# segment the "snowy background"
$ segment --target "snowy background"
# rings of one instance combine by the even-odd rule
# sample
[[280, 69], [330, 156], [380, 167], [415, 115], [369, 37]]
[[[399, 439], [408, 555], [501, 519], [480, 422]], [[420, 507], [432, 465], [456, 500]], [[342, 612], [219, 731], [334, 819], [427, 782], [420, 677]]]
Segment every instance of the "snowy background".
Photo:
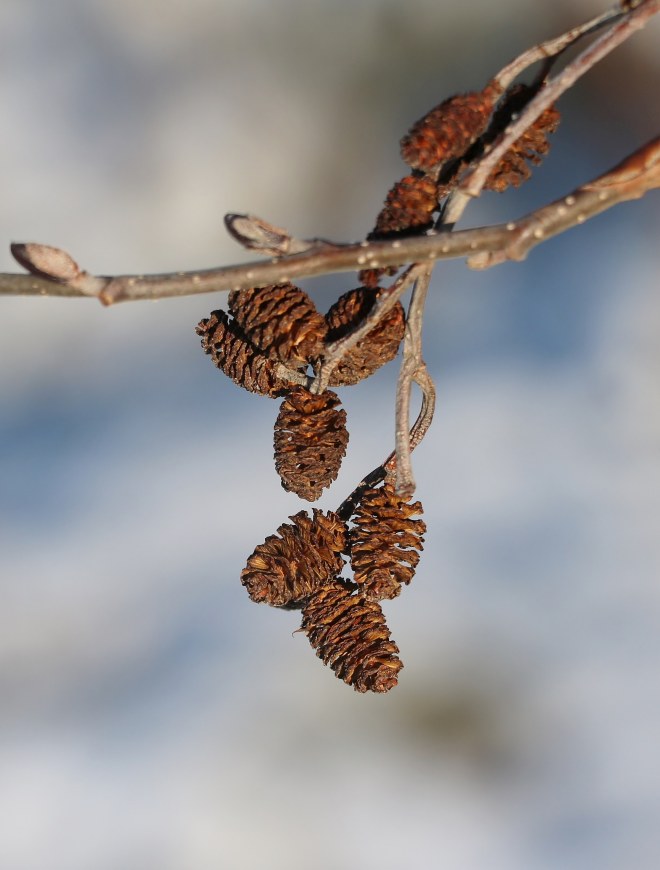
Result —
[[[438, 266], [429, 303], [425, 355], [440, 392], [435, 425], [414, 458], [428, 541], [416, 580], [385, 612], [405, 663], [399, 686], [387, 696], [358, 696], [323, 667], [297, 629], [298, 616], [252, 605], [237, 579], [250, 551], [301, 505], [281, 488], [272, 466], [272, 427], [278, 405], [233, 387], [202, 354], [193, 326], [224, 300], [221, 294], [103, 309], [90, 300], [0, 299], [0, 867], [4, 870], [97, 870], [427, 868], [450, 870], [652, 870], [660, 854], [660, 299], [660, 198], [653, 193], [639, 203], [626, 204], [536, 249], [525, 262], [476, 274], [459, 261]], [[320, 0], [52, 0], [3, 0], [0, 10], [1, 271], [17, 271], [7, 251], [8, 241], [39, 241], [63, 247], [95, 273], [183, 270], [241, 261], [246, 256], [222, 231], [225, 211], [252, 211], [301, 235], [356, 240], [368, 233], [388, 186], [405, 172], [396, 143], [411, 122], [451, 93], [477, 87], [520, 50], [600, 10], [599, 2]], [[485, 198], [466, 214], [465, 226], [516, 217], [608, 168], [659, 130], [657, 21], [585, 78], [561, 103], [564, 119], [547, 162], [523, 190]], [[391, 448], [395, 364], [365, 384], [343, 391], [352, 439], [340, 478], [319, 506], [332, 509]], [[323, 310], [354, 281], [349, 275], [304, 283]]]

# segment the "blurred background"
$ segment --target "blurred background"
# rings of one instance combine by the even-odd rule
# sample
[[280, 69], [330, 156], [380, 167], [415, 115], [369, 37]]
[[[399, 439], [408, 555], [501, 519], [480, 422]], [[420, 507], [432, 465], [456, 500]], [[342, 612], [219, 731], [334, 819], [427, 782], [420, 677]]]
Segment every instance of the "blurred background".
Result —
[[[415, 580], [385, 611], [405, 664], [399, 686], [387, 696], [359, 696], [325, 669], [297, 629], [299, 616], [251, 604], [238, 580], [253, 548], [304, 505], [281, 489], [272, 464], [272, 428], [278, 404], [237, 389], [203, 356], [193, 327], [226, 298], [221, 294], [103, 308], [90, 300], [0, 299], [0, 863], [3, 870], [173, 870], [183, 868], [527, 870], [657, 868], [660, 854], [660, 404], [657, 385], [660, 360], [660, 196], [620, 206], [535, 250], [527, 260], [478, 274], [457, 260], [436, 267], [425, 329], [425, 356], [440, 393], [435, 424], [414, 459], [428, 542]], [[369, 231], [389, 185], [404, 173], [397, 141], [414, 120], [453, 92], [477, 88], [518, 52], [604, 9], [600, 2], [381, 0], [188, 0], [4, 0], [0, 9], [1, 271], [18, 271], [7, 250], [10, 240], [61, 245], [95, 274], [187, 270], [247, 259], [223, 231], [224, 212], [253, 212], [300, 235], [357, 241]], [[563, 120], [546, 163], [522, 190], [481, 199], [465, 214], [464, 227], [520, 216], [605, 170], [659, 131], [660, 22], [654, 22], [582, 80], [561, 102]], [[340, 477], [318, 506], [333, 509], [392, 447], [395, 363], [343, 394], [352, 439]], [[304, 282], [322, 310], [356, 282], [352, 275]]]

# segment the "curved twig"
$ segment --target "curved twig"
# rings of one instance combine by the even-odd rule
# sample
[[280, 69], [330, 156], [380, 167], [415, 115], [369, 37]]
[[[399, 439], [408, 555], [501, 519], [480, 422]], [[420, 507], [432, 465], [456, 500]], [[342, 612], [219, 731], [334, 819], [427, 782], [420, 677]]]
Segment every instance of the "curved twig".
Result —
[[[424, 307], [429, 287], [432, 269], [422, 266], [414, 286], [407, 316], [403, 353], [403, 359], [397, 384], [395, 408], [395, 462], [389, 461], [388, 474], [395, 473], [395, 489], [400, 496], [409, 499], [415, 491], [415, 485], [411, 463], [410, 403], [412, 383], [416, 382], [422, 386], [423, 394], [422, 420], [426, 426], [426, 430], [419, 427], [414, 439], [419, 443], [431, 422], [433, 410], [431, 407], [429, 416], [429, 402], [426, 394], [430, 379], [422, 357], [422, 334]], [[434, 389], [432, 404], [434, 405]]]

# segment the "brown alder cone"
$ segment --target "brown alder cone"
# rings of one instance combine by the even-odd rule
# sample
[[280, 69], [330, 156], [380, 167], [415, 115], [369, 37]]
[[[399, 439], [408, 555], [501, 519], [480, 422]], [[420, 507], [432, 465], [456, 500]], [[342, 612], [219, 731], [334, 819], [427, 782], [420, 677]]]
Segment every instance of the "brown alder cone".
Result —
[[490, 85], [480, 92], [472, 92], [452, 96], [434, 108], [414, 124], [401, 141], [401, 156], [409, 166], [427, 173], [434, 172], [447, 162], [463, 156], [468, 148], [481, 136], [488, 127], [494, 104], [499, 92], [496, 86]]
[[398, 683], [398, 673], [404, 665], [397, 655], [398, 647], [391, 639], [382, 610], [377, 602], [368, 600], [363, 595], [353, 594], [337, 582], [319, 588], [302, 604], [302, 627], [319, 658], [334, 671], [336, 675], [359, 692], [387, 692]]
[[283, 488], [309, 501], [314, 501], [320, 497], [322, 491], [336, 479], [350, 437], [346, 428], [346, 412], [336, 407], [341, 402], [334, 392], [328, 390], [316, 396], [302, 386], [292, 389], [283, 401], [275, 424], [274, 441], [276, 470], [280, 476]]
[[560, 121], [560, 114], [555, 105], [550, 105], [502, 157], [489, 176], [484, 185], [484, 189], [503, 192], [510, 186], [518, 187], [531, 177], [531, 170], [528, 164], [539, 165], [549, 150], [550, 146], [547, 136], [556, 131]]
[[320, 352], [325, 336], [326, 328], [325, 321], [308, 295], [290, 282], [230, 292], [228, 302], [230, 311], [251, 342], [268, 356], [287, 364], [306, 363]]
[[408, 175], [395, 183], [386, 196], [385, 203], [376, 220], [376, 224], [368, 239], [378, 239], [411, 230], [421, 231], [432, 226], [434, 212], [438, 207], [439, 192], [437, 183], [432, 177], [420, 175]]
[[[333, 372], [329, 382], [331, 386], [352, 385], [366, 378], [395, 357], [405, 332], [405, 314], [402, 306], [398, 301], [366, 336], [344, 355]], [[361, 286], [342, 295], [327, 312], [326, 317], [328, 328], [327, 340], [331, 342], [340, 339], [361, 322], [371, 309], [382, 291], [379, 287], [374, 288]]]
[[217, 310], [198, 324], [196, 331], [201, 337], [201, 344], [204, 351], [211, 356], [213, 363], [238, 385], [252, 392], [274, 398], [284, 395], [291, 387], [290, 382], [279, 377], [276, 372], [277, 362], [268, 358], [249, 342], [236, 322], [230, 319], [225, 311]]
[[332, 581], [342, 570], [344, 563], [340, 553], [346, 548], [347, 525], [333, 512], [324, 513], [313, 508], [313, 519], [304, 510], [289, 518], [294, 522], [282, 524], [277, 530], [277, 534], [268, 536], [263, 543], [254, 550], [241, 574], [241, 581], [253, 601], [278, 606], [296, 607], [319, 587]]
[[408, 503], [397, 495], [391, 485], [385, 483], [383, 486], [366, 490], [352, 518], [354, 525], [349, 534], [349, 550], [355, 581], [366, 597], [379, 600], [393, 598], [399, 595], [402, 585], [411, 583], [422, 551], [426, 526], [423, 520], [411, 518], [423, 512], [421, 502]]

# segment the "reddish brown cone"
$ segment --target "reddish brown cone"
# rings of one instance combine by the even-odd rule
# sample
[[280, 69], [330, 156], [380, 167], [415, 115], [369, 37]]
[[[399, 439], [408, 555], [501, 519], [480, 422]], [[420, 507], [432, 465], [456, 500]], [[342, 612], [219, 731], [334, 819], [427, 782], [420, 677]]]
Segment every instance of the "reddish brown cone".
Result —
[[218, 310], [211, 313], [210, 317], [202, 320], [196, 328], [204, 351], [211, 356], [213, 363], [238, 385], [252, 392], [272, 397], [283, 396], [290, 388], [291, 384], [277, 375], [277, 362], [268, 358], [249, 342], [236, 322], [230, 319], [224, 311]]
[[325, 337], [326, 326], [324, 319], [316, 309], [313, 302], [305, 292], [290, 282], [230, 292], [229, 297], [229, 310], [251, 342], [269, 357], [290, 365], [308, 362], [319, 354]]
[[386, 484], [380, 487], [369, 489], [362, 496], [352, 518], [354, 525], [349, 534], [349, 547], [354, 579], [365, 596], [378, 600], [394, 598], [399, 595], [401, 586], [409, 584], [413, 578], [423, 545], [426, 526], [422, 519], [411, 519], [422, 512], [421, 502], [408, 503], [397, 495], [391, 485]]
[[241, 574], [241, 581], [253, 601], [278, 606], [296, 607], [319, 587], [332, 581], [342, 570], [344, 563], [340, 553], [346, 548], [346, 525], [336, 514], [313, 509], [313, 520], [304, 510], [291, 517], [292, 524], [282, 524], [275, 535], [268, 536], [263, 543], [254, 550]]
[[369, 239], [377, 239], [411, 230], [420, 231], [430, 228], [433, 222], [433, 214], [438, 208], [439, 189], [436, 181], [428, 176], [408, 175], [394, 184], [388, 193], [383, 207], [378, 215], [374, 229], [369, 235]]
[[319, 658], [334, 671], [336, 675], [359, 692], [387, 692], [398, 683], [398, 673], [404, 665], [397, 655], [398, 647], [392, 640], [381, 609], [378, 603], [351, 592], [337, 583], [317, 589], [302, 605], [302, 627]]
[[413, 168], [427, 173], [436, 172], [443, 164], [463, 156], [469, 147], [484, 133], [488, 126], [497, 94], [497, 90], [490, 86], [480, 92], [472, 92], [451, 97], [433, 109], [415, 123], [401, 141], [401, 154], [405, 162]]
[[283, 401], [275, 426], [274, 441], [276, 468], [284, 488], [309, 501], [314, 501], [319, 498], [323, 490], [336, 479], [349, 440], [345, 411], [337, 407], [341, 402], [334, 392], [328, 390], [317, 396], [303, 387], [295, 387]]
[[494, 168], [485, 183], [484, 188], [498, 192], [502, 192], [511, 186], [518, 187], [532, 176], [529, 164], [539, 165], [549, 150], [550, 144], [547, 137], [556, 131], [560, 121], [560, 114], [555, 106], [551, 104], [506, 152]]
[[[334, 387], [354, 384], [366, 378], [395, 357], [405, 332], [405, 314], [402, 306], [398, 301], [363, 339], [344, 355], [333, 372], [329, 384]], [[328, 328], [327, 341], [332, 342], [338, 340], [348, 333], [366, 317], [382, 292], [381, 288], [372, 288], [362, 286], [343, 294], [325, 315]]]

